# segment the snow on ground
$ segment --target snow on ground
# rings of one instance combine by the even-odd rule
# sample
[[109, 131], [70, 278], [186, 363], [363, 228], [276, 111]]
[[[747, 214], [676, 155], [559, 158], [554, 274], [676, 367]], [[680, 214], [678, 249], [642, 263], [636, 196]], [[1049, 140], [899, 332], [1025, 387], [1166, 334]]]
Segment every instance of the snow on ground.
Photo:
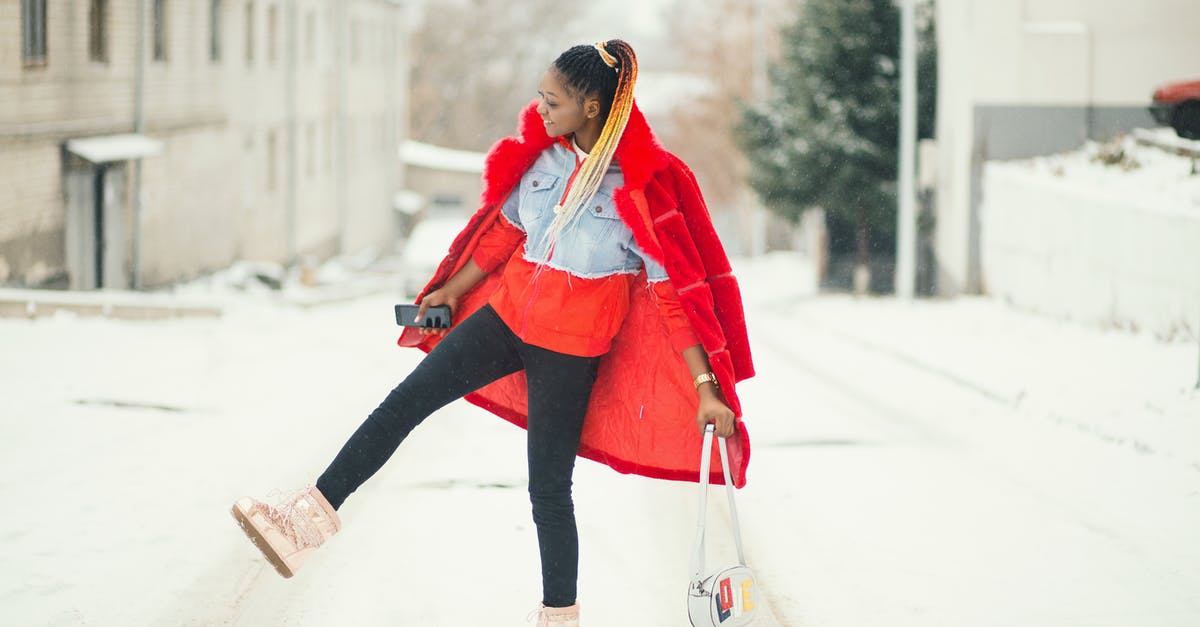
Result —
[[[986, 299], [903, 302], [888, 299], [814, 295], [804, 260], [778, 254], [734, 264], [744, 286], [758, 376], [739, 386], [754, 447], [748, 486], [737, 495], [749, 562], [759, 573], [765, 626], [1190, 626], [1200, 622], [1200, 406], [1196, 346], [1031, 316]], [[58, 315], [31, 320], [0, 319], [0, 497], [8, 506], [0, 522], [0, 623], [16, 625], [519, 625], [539, 598], [536, 544], [525, 492], [523, 432], [463, 402], [449, 406], [417, 429], [393, 460], [342, 507], [344, 531], [294, 579], [283, 580], [256, 554], [227, 513], [233, 498], [311, 483], [366, 414], [419, 359], [419, 352], [394, 347], [393, 290], [349, 298], [333, 284], [314, 289], [340, 298], [282, 297], [220, 288], [218, 283], [183, 291], [222, 302], [223, 318], [135, 322]], [[695, 486], [621, 475], [581, 460], [575, 481], [582, 545], [581, 596], [585, 625], [686, 625], [683, 602], [695, 512]], [[713, 491], [710, 565], [733, 556], [721, 497]]]
[[[1181, 210], [1200, 210], [1200, 176], [1193, 173], [1193, 158], [1169, 153], [1159, 148], [1138, 143], [1133, 135], [1124, 135], [1104, 144], [1089, 142], [1080, 150], [1010, 162], [1013, 167], [1022, 167], [1072, 185], [1074, 189], [1085, 189], [1108, 198], [1116, 197], [1136, 206], [1165, 207]], [[1200, 141], [1180, 140], [1169, 127], [1141, 132], [1163, 145], [1185, 145], [1200, 151]]]

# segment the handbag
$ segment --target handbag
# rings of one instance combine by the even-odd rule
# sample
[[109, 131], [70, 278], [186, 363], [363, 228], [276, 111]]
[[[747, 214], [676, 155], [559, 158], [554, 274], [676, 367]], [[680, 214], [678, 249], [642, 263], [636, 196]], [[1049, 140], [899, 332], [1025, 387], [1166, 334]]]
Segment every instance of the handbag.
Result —
[[754, 574], [745, 562], [735, 501], [733, 483], [730, 476], [726, 438], [718, 438], [733, 533], [736, 545], [738, 560], [737, 564], [720, 568], [706, 575], [704, 566], [705, 556], [705, 534], [712, 440], [716, 427], [710, 423], [705, 430], [701, 460], [699, 514], [696, 536], [693, 574], [688, 588], [687, 599], [688, 616], [693, 627], [738, 627], [750, 624], [757, 614], [757, 589]]

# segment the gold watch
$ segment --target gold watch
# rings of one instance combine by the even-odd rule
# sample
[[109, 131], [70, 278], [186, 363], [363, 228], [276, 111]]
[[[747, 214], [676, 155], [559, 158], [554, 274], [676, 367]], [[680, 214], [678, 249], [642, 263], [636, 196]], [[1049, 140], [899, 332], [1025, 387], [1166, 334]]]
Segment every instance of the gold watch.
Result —
[[717, 378], [714, 373], [710, 371], [699, 375], [693, 381], [694, 385], [697, 389], [704, 383], [711, 382], [716, 388], [720, 388]]

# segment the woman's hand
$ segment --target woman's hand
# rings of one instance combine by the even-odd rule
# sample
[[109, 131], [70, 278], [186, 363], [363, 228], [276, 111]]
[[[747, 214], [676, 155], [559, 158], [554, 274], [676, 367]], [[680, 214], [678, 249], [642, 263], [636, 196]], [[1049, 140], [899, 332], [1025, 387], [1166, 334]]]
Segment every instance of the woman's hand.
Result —
[[[715, 380], [698, 384], [697, 391], [699, 398], [699, 406], [697, 421], [701, 433], [709, 423], [716, 424], [716, 434], [721, 437], [731, 437], [734, 433], [736, 419], [734, 413], [723, 400]], [[697, 344], [686, 348], [682, 352], [682, 356], [688, 367], [690, 374], [695, 378], [705, 373], [712, 375], [712, 368], [702, 344]]]
[[[457, 312], [459, 297], [446, 289], [446, 286], [430, 292], [423, 297], [419, 304], [419, 310], [418, 319], [423, 319], [428, 308], [434, 306], [446, 305], [450, 307], [452, 319]], [[421, 327], [419, 332], [423, 335], [435, 334], [436, 335], [444, 335], [450, 329]]]
[[711, 384], [701, 384], [700, 398], [697, 421], [702, 434], [708, 424], [712, 423], [716, 425], [716, 436], [727, 438], [734, 434], [736, 419], [734, 413], [711, 388]]
[[[419, 319], [424, 317], [427, 309], [432, 306], [446, 305], [450, 308], [452, 317], [457, 314], [460, 297], [468, 292], [488, 274], [476, 263], [472, 258], [455, 274], [439, 288], [426, 294], [419, 303]], [[422, 335], [434, 334], [439, 335], [445, 335], [449, 329], [438, 329], [423, 327], [419, 330]]]

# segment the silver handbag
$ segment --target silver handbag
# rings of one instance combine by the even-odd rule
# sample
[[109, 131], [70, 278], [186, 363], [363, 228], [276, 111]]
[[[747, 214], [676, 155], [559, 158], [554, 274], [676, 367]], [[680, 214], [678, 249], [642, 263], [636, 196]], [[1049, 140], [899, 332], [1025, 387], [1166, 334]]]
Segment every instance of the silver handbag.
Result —
[[688, 589], [687, 605], [690, 622], [695, 627], [736, 627], [751, 624], [757, 613], [757, 590], [754, 574], [745, 563], [732, 481], [730, 476], [726, 438], [718, 438], [733, 533], [739, 562], [735, 565], [724, 567], [706, 575], [704, 567], [706, 515], [712, 440], [716, 426], [709, 424], [705, 431], [701, 459], [699, 512], [693, 573]]

